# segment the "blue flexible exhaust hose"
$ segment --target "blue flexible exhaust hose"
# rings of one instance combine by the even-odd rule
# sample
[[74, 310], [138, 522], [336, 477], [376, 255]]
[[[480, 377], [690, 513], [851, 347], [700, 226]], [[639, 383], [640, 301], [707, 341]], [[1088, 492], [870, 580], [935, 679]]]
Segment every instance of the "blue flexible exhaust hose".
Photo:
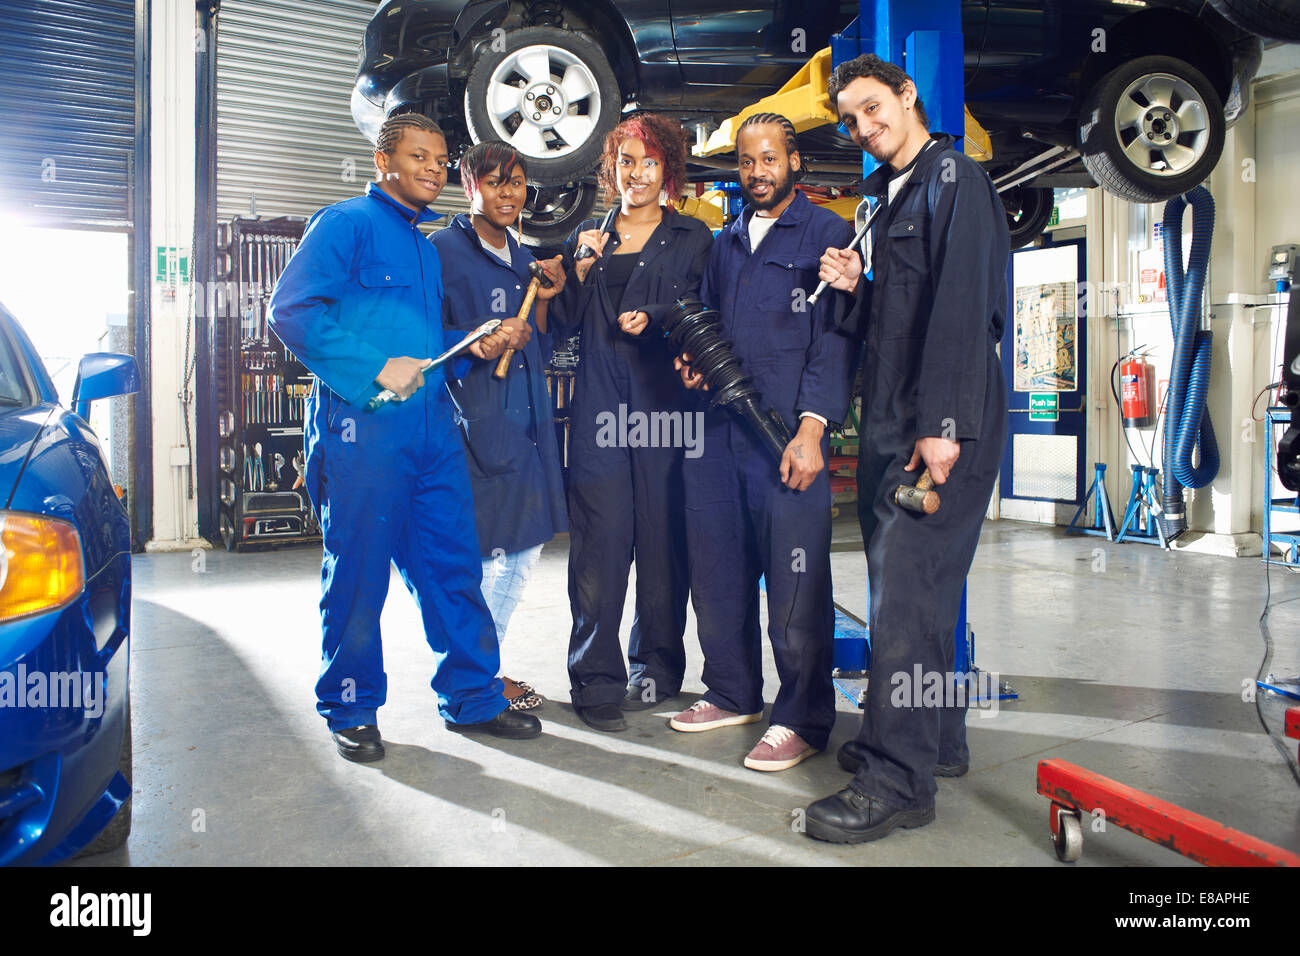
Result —
[[[1217, 476], [1220, 460], [1210, 417], [1206, 409], [1212, 351], [1212, 333], [1199, 328], [1214, 220], [1214, 203], [1210, 192], [1202, 185], [1167, 202], [1162, 222], [1168, 295], [1174, 344], [1163, 438], [1164, 488], [1162, 499], [1166, 536], [1173, 539], [1187, 529], [1182, 489], [1205, 487]], [[1182, 264], [1182, 219], [1187, 205], [1193, 211], [1193, 238], [1187, 269]], [[1192, 461], [1199, 446], [1199, 465]]]

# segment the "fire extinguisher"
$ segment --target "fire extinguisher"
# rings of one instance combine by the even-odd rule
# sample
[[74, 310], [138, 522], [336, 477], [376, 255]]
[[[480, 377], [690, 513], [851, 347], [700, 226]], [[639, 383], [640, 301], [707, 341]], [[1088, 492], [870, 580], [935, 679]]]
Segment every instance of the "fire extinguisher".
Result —
[[1151, 397], [1154, 392], [1154, 367], [1139, 356], [1134, 355], [1127, 358], [1121, 366], [1121, 400], [1124, 426], [1135, 428], [1152, 427], [1154, 420], [1151, 409]]

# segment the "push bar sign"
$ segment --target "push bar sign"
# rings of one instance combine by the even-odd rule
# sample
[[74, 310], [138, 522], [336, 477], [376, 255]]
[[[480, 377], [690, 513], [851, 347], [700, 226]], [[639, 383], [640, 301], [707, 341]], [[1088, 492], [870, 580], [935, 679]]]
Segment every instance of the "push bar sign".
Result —
[[1051, 392], [1049, 393], [1030, 393], [1029, 414], [1029, 421], [1049, 421], [1054, 422], [1059, 421], [1059, 393]]

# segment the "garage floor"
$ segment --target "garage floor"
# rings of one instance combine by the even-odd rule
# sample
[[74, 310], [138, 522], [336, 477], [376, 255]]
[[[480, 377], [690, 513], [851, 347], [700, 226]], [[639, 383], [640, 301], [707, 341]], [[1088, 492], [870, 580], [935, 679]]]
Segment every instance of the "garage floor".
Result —
[[[506, 673], [534, 684], [546, 697], [543, 738], [521, 742], [457, 736], [444, 730], [427, 683], [432, 663], [412, 601], [395, 575], [384, 622], [390, 700], [379, 716], [389, 755], [377, 765], [353, 765], [339, 758], [313, 705], [318, 656], [318, 551], [203, 555], [205, 570], [192, 554], [136, 557], [133, 650], [135, 829], [126, 849], [82, 861], [87, 864], [293, 864], [322, 865], [567, 864], [1058, 865], [1047, 840], [1047, 801], [1035, 794], [1035, 763], [1046, 757], [1064, 758], [1291, 849], [1300, 849], [1300, 789], [1242, 692], [1243, 681], [1255, 677], [1264, 649], [1256, 622], [1264, 600], [1264, 576], [1259, 559], [1229, 559], [1067, 537], [1057, 529], [1006, 521], [987, 523], [969, 582], [977, 665], [1000, 674], [1022, 697], [992, 713], [968, 717], [973, 766], [966, 778], [939, 781], [937, 822], [864, 847], [831, 847], [794, 832], [795, 810], [841, 787], [847, 779], [829, 752], [781, 774], [756, 774], [740, 764], [763, 724], [687, 736], [667, 729], [665, 718], [679, 707], [629, 715], [628, 733], [605, 735], [583, 726], [567, 703], [567, 538], [550, 543], [512, 625], [505, 652]], [[1082, 865], [1189, 865], [1179, 856], [1113, 827], [1086, 833]], [[835, 525], [835, 594], [847, 611], [865, 617], [864, 562], [855, 521], [840, 519]], [[1278, 675], [1300, 673], [1300, 600], [1271, 612]], [[685, 707], [703, 690], [693, 617], [689, 626]], [[1300, 597], [1300, 580], [1277, 568], [1271, 576], [1274, 602]], [[859, 714], [842, 698], [832, 749], [855, 732]], [[770, 653], [766, 654], [769, 704], [777, 688]]]

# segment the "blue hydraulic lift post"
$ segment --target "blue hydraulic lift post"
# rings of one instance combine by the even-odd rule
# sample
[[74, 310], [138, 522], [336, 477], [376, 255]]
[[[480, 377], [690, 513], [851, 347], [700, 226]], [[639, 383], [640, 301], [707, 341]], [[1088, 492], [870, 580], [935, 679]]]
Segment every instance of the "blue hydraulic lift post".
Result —
[[[962, 137], [965, 130], [964, 81], [964, 50], [961, 21], [961, 0], [860, 0], [860, 16], [842, 32], [831, 38], [832, 64], [836, 65], [867, 52], [899, 65], [912, 77], [930, 120], [931, 130]], [[963, 586], [960, 612], [954, 634], [955, 640], [954, 671], [961, 674], [967, 671], [971, 663], [966, 628], [966, 590]], [[863, 160], [864, 178], [879, 165], [864, 153]]]

